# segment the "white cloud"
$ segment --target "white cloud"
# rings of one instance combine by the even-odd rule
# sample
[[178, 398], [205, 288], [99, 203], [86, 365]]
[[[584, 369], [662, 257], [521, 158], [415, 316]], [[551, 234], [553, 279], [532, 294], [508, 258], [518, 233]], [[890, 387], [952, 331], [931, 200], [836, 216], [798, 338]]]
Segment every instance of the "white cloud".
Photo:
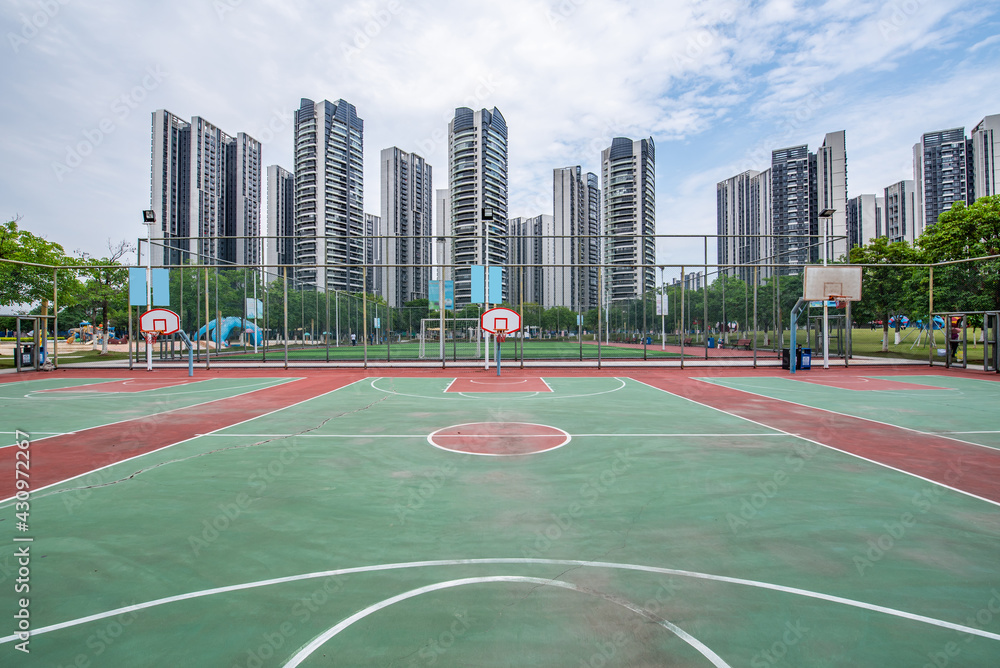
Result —
[[[436, 187], [447, 182], [445, 132], [455, 106], [499, 107], [510, 126], [510, 213], [517, 216], [550, 212], [552, 168], [576, 164], [597, 172], [600, 151], [616, 136], [653, 137], [657, 143], [658, 223], [661, 233], [715, 232], [715, 182], [749, 167], [765, 168], [772, 148], [803, 143], [815, 147], [830, 130], [847, 129], [850, 189], [867, 189], [896, 180], [919, 133], [973, 122], [1000, 111], [993, 30], [997, 12], [990, 3], [952, 0], [829, 0], [825, 2], [724, 0], [517, 0], [488, 4], [449, 0], [377, 0], [331, 4], [305, 0], [188, 0], [156, 5], [114, 1], [72, 0], [15, 50], [7, 43], [0, 78], [8, 95], [0, 101], [0, 195], [5, 215], [24, 214], [23, 225], [71, 248], [102, 253], [107, 238], [131, 238], [145, 234], [138, 213], [149, 204], [150, 112], [162, 106], [184, 117], [200, 115], [231, 133], [245, 131], [264, 141], [264, 163], [291, 167], [291, 114], [302, 97], [350, 101], [365, 121], [366, 209], [378, 213], [378, 153], [392, 144], [420, 153], [434, 166]], [[53, 168], [108, 120], [114, 129], [60, 180]], [[0, 11], [7, 32], [20, 36], [21, 16], [38, 10], [34, 0], [14, 0]], [[169, 74], [124, 113], [114, 102], [141, 87], [149, 69], [158, 67]], [[661, 261], [702, 261], [700, 243], [679, 243], [663, 250]]]

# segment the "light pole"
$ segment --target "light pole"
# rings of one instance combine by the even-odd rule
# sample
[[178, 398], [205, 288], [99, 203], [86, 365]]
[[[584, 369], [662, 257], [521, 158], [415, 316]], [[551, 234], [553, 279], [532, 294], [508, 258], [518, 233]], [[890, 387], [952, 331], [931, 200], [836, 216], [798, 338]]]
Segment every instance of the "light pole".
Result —
[[[485, 291], [484, 298], [484, 311], [489, 310], [490, 292], [489, 280], [490, 278], [489, 262], [490, 258], [490, 234], [494, 213], [492, 208], [485, 206], [482, 210], [482, 216], [485, 225], [484, 258], [484, 287]], [[484, 369], [489, 370], [490, 342], [489, 333], [484, 331], [485, 342], [484, 349]]]
[[[828, 309], [829, 295], [825, 295], [823, 302], [823, 369], [829, 369], [829, 359], [828, 350], [829, 344]], [[819, 219], [823, 221], [822, 239], [823, 247], [823, 266], [827, 266], [828, 260], [828, 250], [827, 229], [834, 213], [837, 210], [830, 208], [825, 208], [818, 213]], [[790, 354], [795, 354], [793, 350]]]
[[[151, 310], [152, 306], [152, 289], [151, 242], [152, 228], [156, 221], [155, 210], [143, 210], [143, 224], [147, 226], [147, 242], [146, 275], [147, 311]], [[146, 337], [145, 342], [147, 371], [152, 371], [152, 354], [150, 340]]]

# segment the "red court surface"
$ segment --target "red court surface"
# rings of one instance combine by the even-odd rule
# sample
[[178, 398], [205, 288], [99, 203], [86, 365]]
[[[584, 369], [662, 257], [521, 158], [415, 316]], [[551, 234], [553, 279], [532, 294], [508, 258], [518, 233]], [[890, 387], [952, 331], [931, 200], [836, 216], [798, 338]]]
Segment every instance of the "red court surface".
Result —
[[[109, 465], [163, 448], [205, 433], [209, 433], [307, 400], [356, 381], [358, 377], [344, 374], [336, 381], [326, 377], [299, 378], [283, 384], [228, 398], [221, 399], [137, 419], [36, 440], [31, 443], [32, 490], [37, 490], [44, 487]], [[0, 480], [0, 499], [7, 499], [16, 493], [14, 475]], [[0, 464], [13, 471], [17, 448], [0, 448]]]
[[493, 456], [509, 456], [535, 454], [555, 449], [564, 445], [570, 441], [570, 435], [559, 429], [546, 425], [516, 422], [480, 422], [452, 426], [436, 431], [428, 436], [428, 441], [436, 447], [451, 451], [470, 454]]
[[793, 380], [843, 389], [862, 391], [897, 391], [920, 390], [947, 390], [952, 388], [947, 388], [875, 378], [858, 377], [854, 378], [829, 378], [803, 377], [799, 374]]
[[134, 393], [157, 390], [200, 382], [204, 380], [191, 378], [179, 379], [155, 379], [139, 378], [137, 379], [127, 379], [111, 381], [78, 387], [57, 388], [46, 390], [39, 390], [40, 393], [57, 392], [83, 393]]
[[479, 393], [512, 392], [551, 392], [551, 388], [540, 377], [510, 378], [497, 377], [491, 378], [456, 378], [445, 391], [452, 393]]

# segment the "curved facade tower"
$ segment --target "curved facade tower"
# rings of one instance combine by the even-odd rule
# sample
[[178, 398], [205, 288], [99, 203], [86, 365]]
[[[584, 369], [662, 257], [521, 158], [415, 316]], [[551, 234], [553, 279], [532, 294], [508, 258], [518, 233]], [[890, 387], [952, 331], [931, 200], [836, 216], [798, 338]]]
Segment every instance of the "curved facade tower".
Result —
[[605, 289], [611, 303], [636, 299], [655, 287], [655, 149], [652, 137], [640, 140], [618, 137], [613, 139], [611, 146], [602, 152], [602, 170], [604, 245], [605, 264], [607, 264]]
[[[454, 273], [456, 306], [461, 307], [471, 303], [470, 266], [475, 264], [496, 266], [507, 264], [508, 167], [507, 128], [504, 118], [498, 109], [476, 111], [464, 107], [456, 109], [454, 118], [449, 124], [449, 149], [448, 160], [450, 200], [450, 233], [452, 237], [451, 263], [456, 266]], [[507, 298], [505, 284], [503, 295]]]
[[363, 120], [358, 117], [355, 107], [343, 100], [314, 102], [303, 98], [295, 115], [295, 262], [300, 265], [327, 265], [325, 269], [309, 266], [296, 268], [296, 278], [321, 290], [343, 290], [359, 293], [363, 287], [364, 239], [363, 182]]

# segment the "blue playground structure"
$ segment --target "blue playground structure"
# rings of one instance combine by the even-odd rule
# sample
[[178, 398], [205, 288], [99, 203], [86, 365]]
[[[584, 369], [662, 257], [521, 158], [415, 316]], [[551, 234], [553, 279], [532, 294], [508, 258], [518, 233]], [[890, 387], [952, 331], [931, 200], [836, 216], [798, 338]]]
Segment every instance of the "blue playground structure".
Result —
[[260, 329], [253, 323], [239, 317], [226, 317], [221, 320], [221, 326], [217, 328], [215, 319], [211, 320], [207, 325], [202, 327], [198, 332], [194, 340], [199, 340], [207, 336], [211, 336], [218, 346], [221, 338], [221, 345], [228, 347], [228, 339], [234, 330], [244, 329], [252, 338], [247, 337], [251, 343], [255, 341], [257, 345], [263, 344], [263, 335]]

